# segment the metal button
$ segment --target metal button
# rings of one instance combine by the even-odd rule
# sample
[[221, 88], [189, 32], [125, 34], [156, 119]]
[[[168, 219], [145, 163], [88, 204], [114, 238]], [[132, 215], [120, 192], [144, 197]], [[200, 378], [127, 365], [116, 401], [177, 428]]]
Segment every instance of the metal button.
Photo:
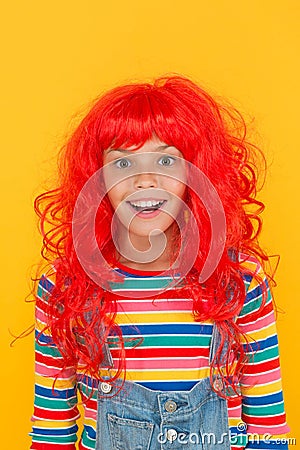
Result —
[[216, 378], [213, 383], [213, 386], [216, 391], [220, 391], [223, 390], [224, 386], [223, 382], [221, 378]]
[[174, 442], [172, 441], [176, 440], [177, 436], [177, 431], [174, 429], [168, 429], [167, 432], [167, 438], [170, 442]]
[[100, 386], [100, 388], [103, 393], [107, 393], [111, 392], [112, 388], [112, 387], [109, 383], [103, 382], [102, 382]]
[[170, 400], [166, 401], [166, 402], [164, 406], [166, 410], [167, 411], [171, 413], [175, 411], [176, 411], [177, 407], [176, 401], [175, 403], [173, 400]]

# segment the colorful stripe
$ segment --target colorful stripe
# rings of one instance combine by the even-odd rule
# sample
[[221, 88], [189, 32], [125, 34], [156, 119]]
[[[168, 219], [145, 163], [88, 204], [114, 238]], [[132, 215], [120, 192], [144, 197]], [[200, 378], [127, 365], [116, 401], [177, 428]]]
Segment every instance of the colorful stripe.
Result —
[[[161, 390], [189, 390], [201, 379], [209, 376], [209, 349], [213, 326], [211, 322], [199, 323], [194, 321], [192, 311], [192, 299], [168, 298], [168, 290], [165, 291], [165, 297], [154, 301], [150, 298], [146, 299], [127, 298], [128, 292], [136, 293], [147, 292], [147, 295], [155, 294], [159, 289], [167, 287], [173, 278], [164, 276], [118, 270], [125, 278], [124, 283], [116, 283], [111, 286], [119, 295], [117, 315], [116, 319], [121, 328], [125, 341], [127, 379], [132, 380], [150, 389]], [[260, 317], [254, 320], [252, 314], [261, 307], [263, 298], [261, 285], [251, 276], [245, 275], [244, 280], [247, 294], [244, 305], [236, 321], [247, 338], [243, 344], [250, 357], [241, 386], [243, 397], [228, 399], [229, 428], [232, 435], [232, 450], [244, 448], [266, 448], [286, 449], [284, 442], [273, 438], [266, 443], [261, 436], [259, 443], [249, 441], [246, 434], [238, 431], [241, 420], [247, 424], [247, 433], [282, 435], [289, 431], [285, 421], [285, 417], [281, 383], [277, 338], [271, 293], [268, 288], [266, 301], [260, 313]], [[84, 409], [84, 425], [79, 444], [80, 449], [90, 450], [95, 449], [97, 408], [97, 391], [91, 387], [96, 385], [94, 380], [78, 371], [68, 368], [61, 372], [63, 362], [59, 352], [52, 342], [49, 332], [43, 332], [46, 322], [46, 302], [55, 284], [48, 277], [42, 277], [38, 289], [38, 298], [43, 300], [36, 309], [36, 372], [35, 403], [32, 433], [32, 449], [41, 450], [74, 450], [78, 429], [76, 424], [79, 414], [77, 407], [77, 391], [81, 393]], [[254, 258], [248, 258], [244, 266], [264, 276], [260, 266]], [[117, 364], [118, 341], [111, 337], [109, 343], [113, 360]], [[58, 379], [53, 390], [53, 381], [58, 374]]]

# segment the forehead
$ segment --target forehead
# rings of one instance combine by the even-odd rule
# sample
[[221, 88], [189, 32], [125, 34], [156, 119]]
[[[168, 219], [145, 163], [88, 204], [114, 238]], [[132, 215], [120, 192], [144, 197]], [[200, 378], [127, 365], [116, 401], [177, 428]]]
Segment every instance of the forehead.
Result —
[[133, 152], [139, 154], [139, 153], [156, 152], [168, 152], [177, 153], [179, 157], [182, 155], [179, 149], [173, 146], [167, 144], [157, 139], [152, 139], [140, 146], [120, 147], [116, 148], [112, 147], [104, 151], [104, 156], [109, 157], [107, 156], [112, 156], [116, 155], [119, 156], [129, 154]]

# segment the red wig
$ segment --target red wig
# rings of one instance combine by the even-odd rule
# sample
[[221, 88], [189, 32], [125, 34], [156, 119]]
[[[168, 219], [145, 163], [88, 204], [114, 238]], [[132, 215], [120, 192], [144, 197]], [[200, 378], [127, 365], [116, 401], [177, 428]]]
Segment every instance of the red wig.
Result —
[[[178, 76], [166, 76], [149, 83], [124, 85], [109, 91], [98, 99], [61, 150], [59, 168], [60, 180], [59, 187], [42, 194], [36, 199], [35, 208], [39, 216], [43, 238], [43, 257], [57, 269], [55, 287], [49, 300], [49, 326], [54, 341], [62, 353], [66, 365], [76, 366], [79, 359], [88, 373], [99, 379], [99, 367], [104, 356], [101, 350], [108, 333], [118, 335], [120, 343], [120, 363], [116, 378], [125, 367], [124, 346], [120, 329], [115, 322], [116, 300], [115, 295], [99, 287], [88, 277], [77, 259], [72, 240], [72, 217], [76, 200], [85, 183], [103, 164], [103, 151], [109, 148], [120, 148], [139, 147], [154, 136], [181, 151], [185, 158], [201, 170], [212, 182], [223, 204], [227, 226], [227, 234], [224, 253], [215, 271], [205, 283], [199, 283], [198, 278], [209, 248], [211, 228], [208, 215], [200, 199], [191, 189], [187, 188], [186, 202], [196, 218], [201, 234], [200, 249], [193, 268], [186, 278], [186, 294], [193, 298], [195, 321], [211, 319], [217, 323], [222, 336], [219, 357], [225, 340], [229, 343], [226, 355], [226, 362], [233, 351], [238, 362], [232, 374], [227, 363], [227, 375], [240, 375], [245, 359], [245, 354], [234, 319], [242, 308], [245, 298], [245, 289], [242, 275], [246, 273], [238, 254], [254, 255], [262, 262], [268, 259], [256, 241], [261, 229], [260, 214], [265, 206], [255, 199], [258, 179], [259, 160], [266, 164], [260, 151], [246, 140], [246, 126], [242, 117], [234, 108], [219, 103], [201, 88], [188, 79]], [[106, 196], [100, 205], [95, 228], [98, 246], [108, 259], [113, 248], [110, 223], [114, 212]], [[85, 338], [84, 345], [78, 337], [83, 334]], [[203, 296], [209, 301], [203, 302]]]

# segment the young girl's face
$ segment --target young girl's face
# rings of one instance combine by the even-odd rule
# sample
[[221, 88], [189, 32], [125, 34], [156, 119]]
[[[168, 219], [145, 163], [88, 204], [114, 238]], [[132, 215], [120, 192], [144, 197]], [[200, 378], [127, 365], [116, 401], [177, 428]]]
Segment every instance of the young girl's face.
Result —
[[133, 148], [126, 149], [114, 148], [107, 149], [104, 153], [104, 174], [107, 193], [112, 206], [122, 224], [127, 227], [131, 235], [148, 237], [150, 233], [159, 230], [158, 232], [164, 232], [168, 230], [178, 214], [183, 205], [182, 201], [186, 187], [185, 161], [181, 152], [176, 148], [168, 145], [156, 138], [152, 138], [137, 150]]

